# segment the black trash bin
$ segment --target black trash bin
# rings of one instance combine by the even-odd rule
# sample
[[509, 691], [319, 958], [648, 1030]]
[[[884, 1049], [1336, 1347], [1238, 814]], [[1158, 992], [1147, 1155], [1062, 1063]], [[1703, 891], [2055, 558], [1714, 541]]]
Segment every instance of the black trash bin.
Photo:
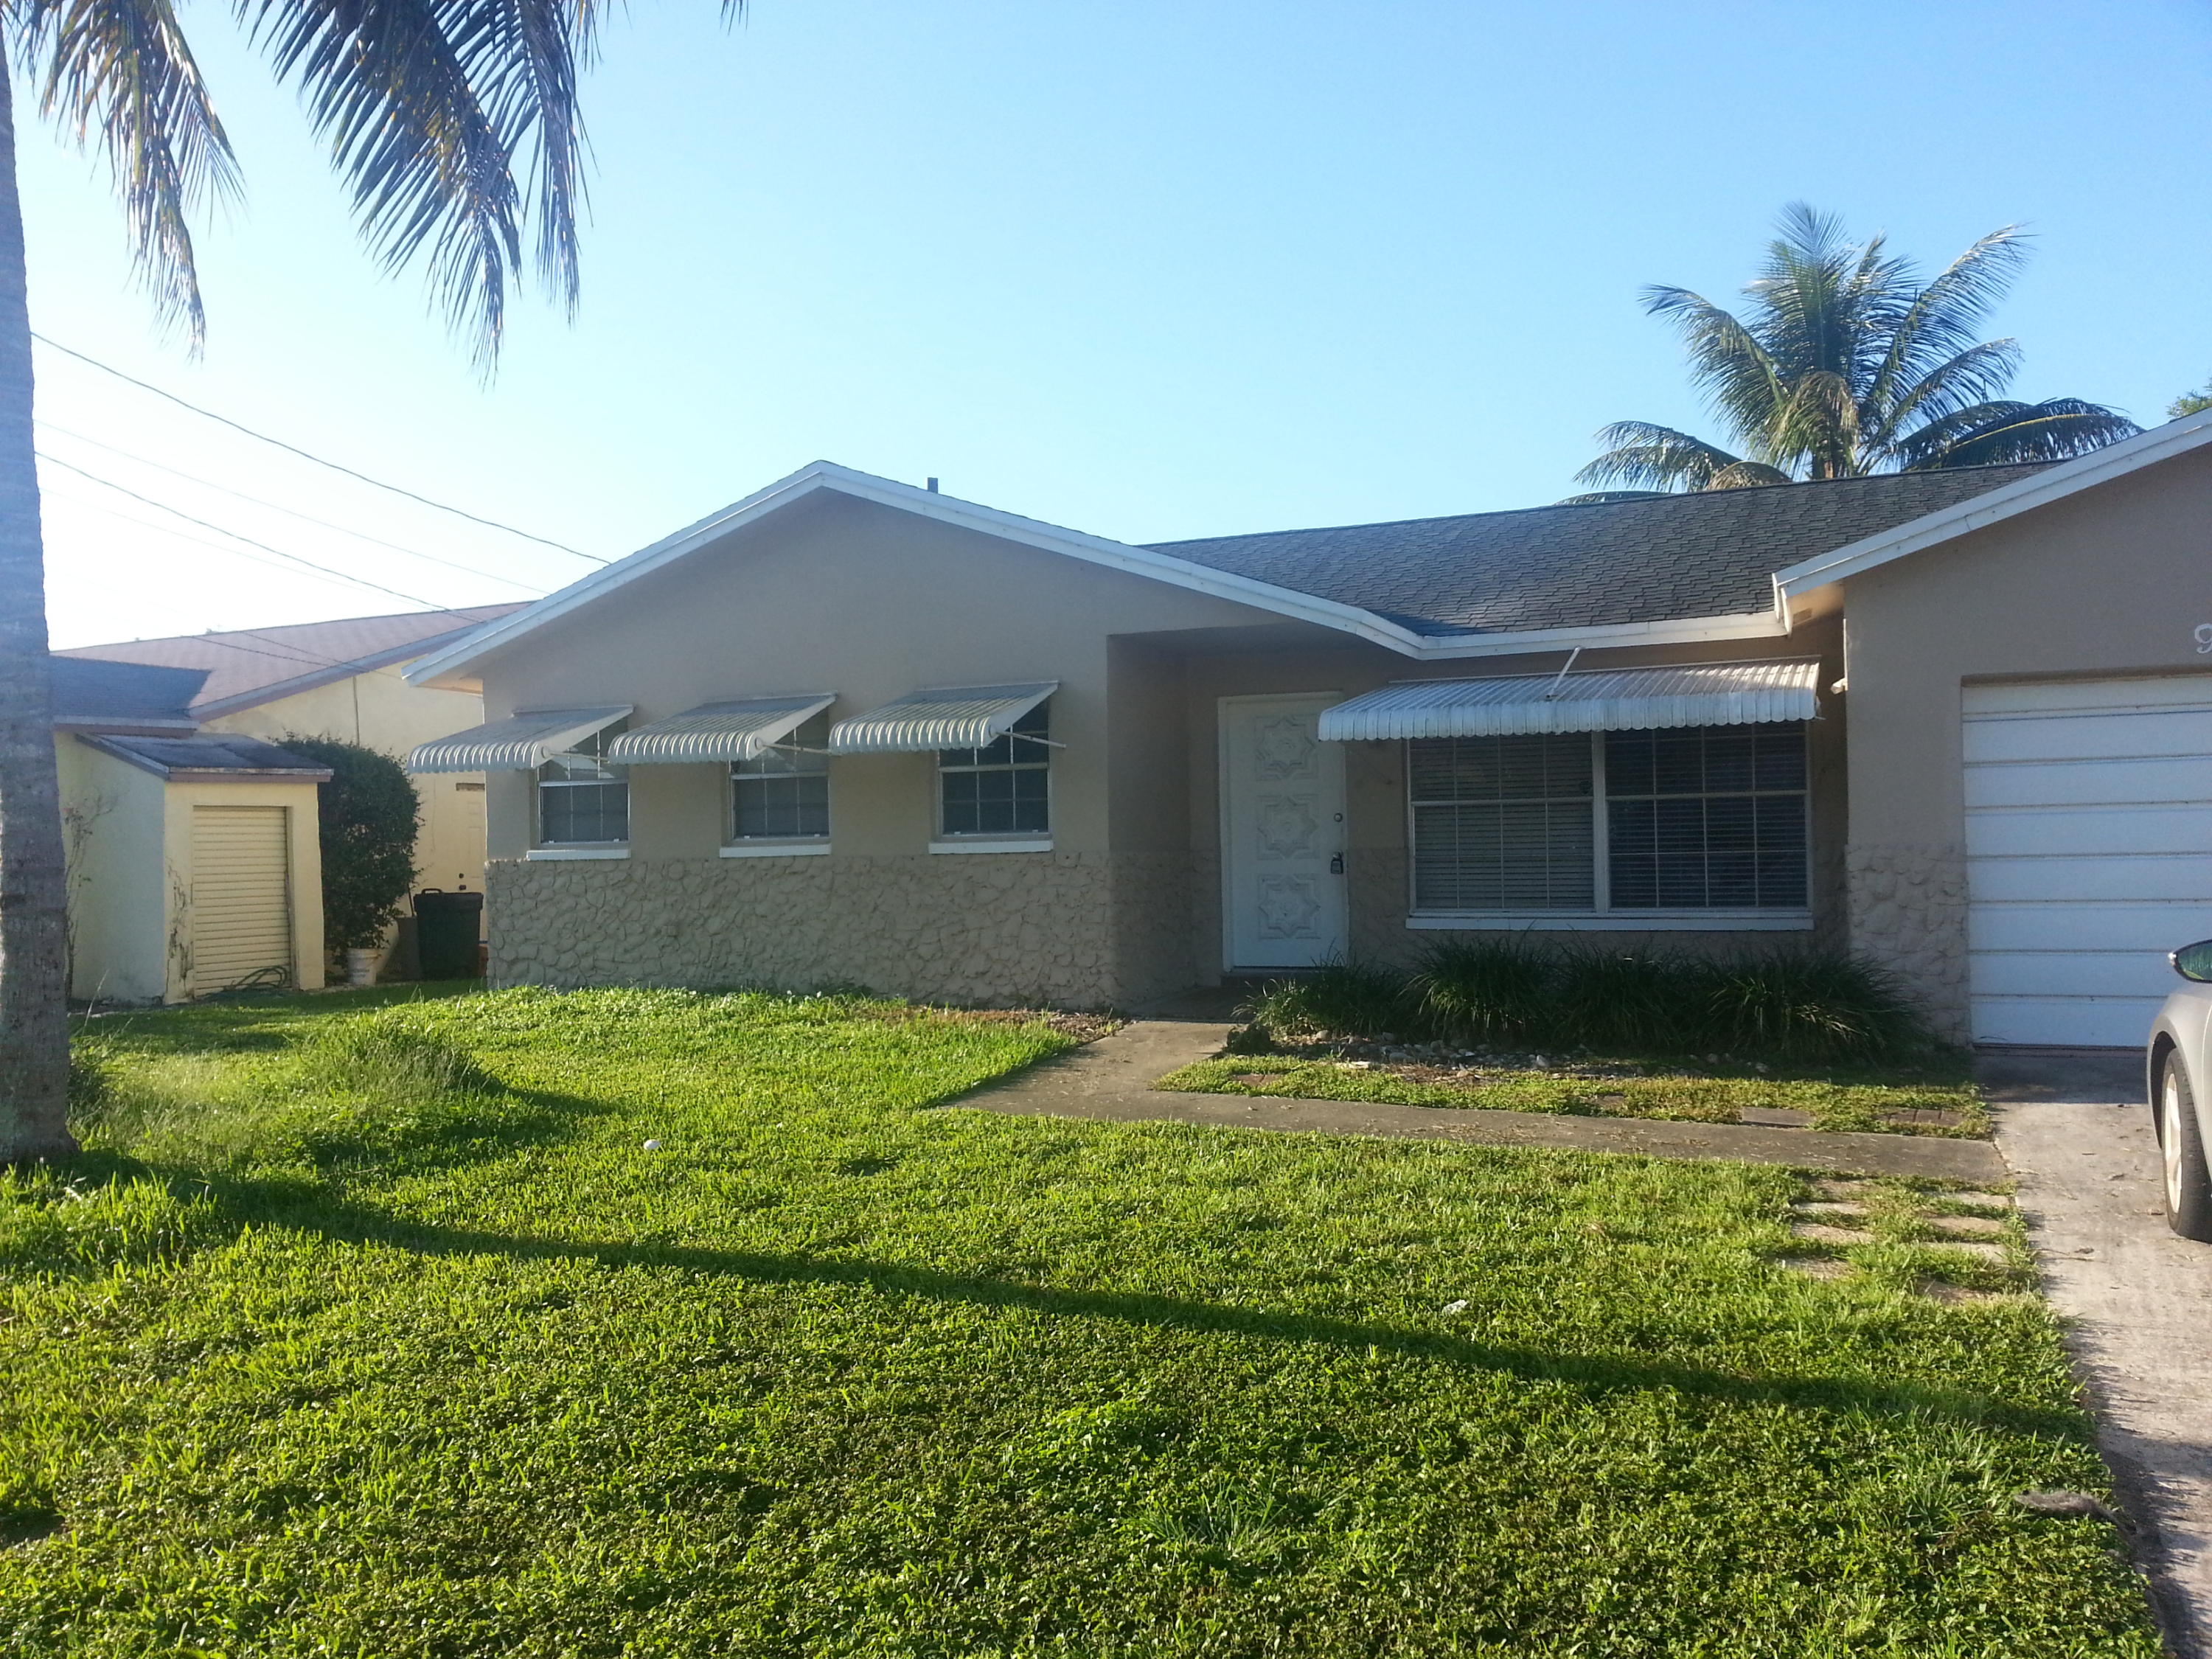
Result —
[[416, 892], [414, 900], [421, 977], [427, 981], [475, 978], [477, 973], [478, 945], [484, 896], [480, 891], [430, 890]]

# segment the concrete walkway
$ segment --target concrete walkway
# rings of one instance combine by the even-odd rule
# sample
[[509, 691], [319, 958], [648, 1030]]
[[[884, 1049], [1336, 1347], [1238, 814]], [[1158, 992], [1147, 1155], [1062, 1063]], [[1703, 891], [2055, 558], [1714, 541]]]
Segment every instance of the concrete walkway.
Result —
[[2100, 1444], [2130, 1512], [2142, 1526], [2142, 1546], [2160, 1594], [2161, 1619], [2175, 1653], [2212, 1659], [2212, 1247], [2175, 1237], [2164, 1222], [2157, 1147], [2146, 1103], [2140, 1056], [2048, 1054], [1985, 1058], [1979, 1069], [1996, 1118], [1998, 1146], [2013, 1170], [2050, 1301], [2068, 1322], [2068, 1341], [2098, 1416]]
[[1009, 1114], [1122, 1121], [1162, 1121], [1292, 1132], [1328, 1133], [1434, 1139], [1459, 1143], [1606, 1152], [1664, 1158], [1752, 1161], [1854, 1175], [1920, 1176], [1983, 1185], [2007, 1179], [2002, 1162], [1986, 1142], [1881, 1133], [1827, 1133], [1800, 1129], [1161, 1091], [1148, 1087], [1154, 1079], [1217, 1053], [1229, 1029], [1224, 1022], [1147, 1019], [959, 1100], [957, 1105]]

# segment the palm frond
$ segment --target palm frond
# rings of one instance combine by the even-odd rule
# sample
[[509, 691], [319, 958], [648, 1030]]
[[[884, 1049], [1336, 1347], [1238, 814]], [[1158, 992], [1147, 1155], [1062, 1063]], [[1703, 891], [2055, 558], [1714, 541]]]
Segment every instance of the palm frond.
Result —
[[234, 196], [239, 181], [234, 156], [168, 0], [30, 0], [10, 21], [18, 61], [40, 81], [40, 112], [70, 133], [81, 148], [102, 151], [122, 198], [136, 266], [164, 320], [183, 323], [197, 351], [204, 333], [204, 313], [196, 274], [191, 219], [209, 201]]
[[1576, 475], [1577, 482], [1597, 486], [1620, 485], [1632, 490], [1658, 493], [1708, 489], [1712, 477], [1725, 468], [1742, 465], [1741, 458], [1675, 429], [1639, 421], [1612, 423], [1595, 435], [1608, 449]]
[[[1886, 319], [1888, 344], [1869, 389], [1869, 401], [1885, 410], [1904, 401], [1909, 391], [1946, 363], [1970, 351], [1977, 343], [1975, 337], [1990, 312], [2009, 290], [2030, 253], [2026, 231], [2009, 224], [1981, 237]], [[1990, 386], [1988, 396], [2002, 391], [2010, 379]]]
[[1879, 460], [1893, 458], [1917, 423], [1923, 425], [1948, 418], [1962, 410], [1996, 401], [2017, 374], [2022, 354], [2016, 340], [2004, 338], [1975, 343], [1909, 381], [1901, 382], [1863, 438], [1871, 455]]
[[355, 209], [372, 248], [388, 270], [423, 254], [453, 325], [472, 338], [481, 364], [488, 368], [501, 342], [508, 283], [523, 264], [522, 220], [531, 220], [537, 268], [557, 295], [572, 307], [576, 295], [575, 216], [582, 197], [583, 137], [576, 109], [576, 70], [594, 50], [598, 0], [237, 0], [241, 17], [284, 78], [295, 78], [339, 170], [352, 181]]
[[1622, 489], [1586, 492], [1561, 498], [1553, 505], [1595, 505], [1635, 501], [1670, 499], [1682, 492], [1650, 489]]
[[1778, 367], [1754, 332], [1733, 313], [1688, 289], [1656, 284], [1643, 291], [1645, 313], [1673, 323], [1684, 344], [1693, 380], [1725, 424], [1733, 441], [1763, 450], [1771, 428], [1771, 412], [1780, 396], [1781, 379]]
[[1991, 402], [1964, 409], [1922, 428], [1900, 447], [1904, 470], [1917, 471], [2063, 459], [2087, 453], [2137, 434], [2142, 429], [2119, 411], [2080, 399], [2058, 397], [2039, 403]]

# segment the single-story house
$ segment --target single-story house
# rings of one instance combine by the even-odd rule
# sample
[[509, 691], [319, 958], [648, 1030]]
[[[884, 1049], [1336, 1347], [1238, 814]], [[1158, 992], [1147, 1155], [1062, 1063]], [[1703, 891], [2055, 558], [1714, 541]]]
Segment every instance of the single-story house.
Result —
[[203, 734], [191, 708], [208, 677], [204, 670], [56, 657], [51, 659], [67, 887], [66, 939], [71, 995], [111, 1005], [169, 1002], [240, 986], [319, 988], [324, 963], [317, 787], [331, 774], [314, 763], [252, 737]]
[[821, 462], [411, 665], [414, 684], [483, 692], [488, 724], [416, 749], [415, 770], [488, 776], [492, 975], [497, 983], [857, 983], [928, 998], [1134, 1005], [1190, 985], [1348, 958], [1400, 962], [1451, 934], [1542, 933], [1611, 946], [1709, 948], [1821, 941], [1891, 965], [1950, 1036], [1994, 1043], [2132, 1044], [2165, 988], [2164, 950], [2212, 932], [2212, 415], [2202, 415], [2064, 464], [1920, 473], [1144, 545], [1114, 542]]

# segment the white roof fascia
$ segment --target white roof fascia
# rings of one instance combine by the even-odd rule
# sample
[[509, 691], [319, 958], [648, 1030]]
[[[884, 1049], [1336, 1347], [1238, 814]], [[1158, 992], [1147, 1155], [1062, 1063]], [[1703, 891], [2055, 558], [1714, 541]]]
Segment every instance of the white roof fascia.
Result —
[[1407, 653], [1425, 660], [1445, 660], [1491, 656], [1514, 655], [1575, 647], [1595, 649], [1720, 641], [1784, 636], [1790, 632], [1788, 618], [1778, 608], [1774, 611], [1629, 623], [1605, 624], [1483, 634], [1468, 636], [1424, 636], [1419, 650]]
[[1109, 541], [820, 460], [649, 546], [604, 568], [508, 617], [489, 623], [443, 650], [425, 655], [402, 672], [410, 684], [428, 684], [464, 672], [483, 655], [806, 496], [824, 489], [918, 514], [922, 516], [1354, 635], [1411, 657], [1424, 655], [1422, 636], [1365, 611], [1183, 561], [1146, 548]]
[[2212, 443], [2212, 411], [2204, 411], [2172, 422], [2009, 484], [1785, 568], [1774, 575], [1777, 587], [1785, 599], [1862, 574], [1891, 562]]

